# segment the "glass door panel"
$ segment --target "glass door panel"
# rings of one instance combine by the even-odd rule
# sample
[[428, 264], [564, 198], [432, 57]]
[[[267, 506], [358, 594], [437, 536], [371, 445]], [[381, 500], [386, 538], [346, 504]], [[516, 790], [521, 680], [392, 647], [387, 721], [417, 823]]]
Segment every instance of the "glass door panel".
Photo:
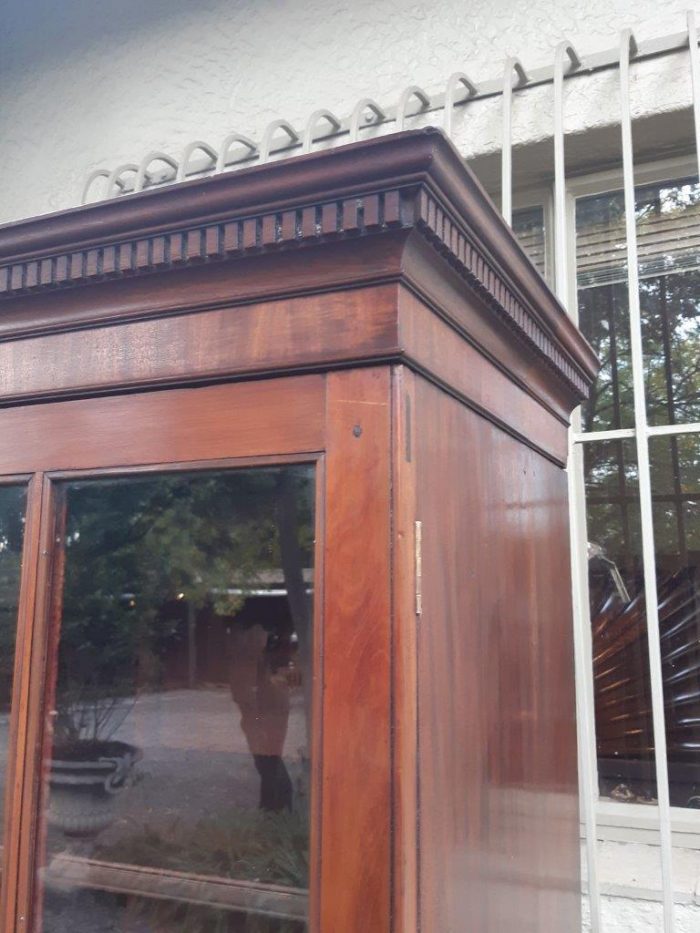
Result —
[[[12, 699], [21, 563], [24, 536], [26, 505], [26, 485], [7, 485], [0, 487], [0, 795], [0, 802], [5, 800], [8, 765], [10, 708]], [[4, 844], [4, 820], [0, 820], [0, 845]]]
[[62, 481], [56, 485], [56, 535], [50, 615], [53, 664], [46, 705], [36, 928], [47, 933], [165, 933], [301, 933], [305, 930], [308, 898], [314, 540], [314, 466], [306, 464]]

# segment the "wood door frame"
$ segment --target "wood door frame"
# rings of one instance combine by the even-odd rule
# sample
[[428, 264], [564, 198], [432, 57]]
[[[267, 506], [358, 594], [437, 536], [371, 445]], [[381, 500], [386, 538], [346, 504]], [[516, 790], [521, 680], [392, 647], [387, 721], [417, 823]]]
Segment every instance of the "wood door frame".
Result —
[[[186, 459], [154, 459], [139, 455], [138, 439], [128, 450], [122, 446], [123, 432], [116, 430], [117, 440], [110, 446], [104, 436], [86, 437], [85, 430], [74, 426], [71, 443], [80, 446], [77, 469], [61, 465], [71, 461], [61, 434], [84, 415], [89, 426], [96, 417], [113, 415], [115, 397], [94, 398], [70, 403], [57, 402], [1, 411], [0, 417], [20, 429], [11, 440], [7, 459], [25, 458], [29, 466], [37, 448], [36, 437], [43, 437], [42, 466], [55, 462], [57, 468], [0, 475], [0, 484], [27, 483], [28, 488], [13, 692], [5, 815], [4, 876], [2, 890], [3, 930], [16, 931], [33, 929], [38, 919], [35, 913], [41, 794], [45, 789], [43, 757], [45, 736], [47, 676], [55, 647], [50, 644], [56, 633], [51, 617], [52, 579], [54, 569], [55, 505], [58, 486], [72, 479], [82, 480], [248, 468], [300, 463], [315, 465], [316, 540], [315, 573], [322, 582], [324, 553], [322, 531], [325, 506], [325, 456], [320, 444], [325, 426], [325, 388], [323, 376], [302, 377], [296, 397], [289, 380], [271, 380], [262, 386], [240, 383], [201, 389], [136, 394], [119, 399], [118, 409], [122, 417], [137, 416], [155, 405], [158, 410], [174, 408], [179, 419], [183, 400], [239, 403], [261, 423], [255, 432], [248, 423], [239, 438], [232, 433], [225, 439], [230, 455], [221, 457], [221, 442], [213, 443], [215, 456]], [[320, 784], [320, 754], [316, 753], [312, 766], [312, 792], [310, 838], [312, 866], [320, 860], [318, 788]], [[322, 648], [322, 584], [314, 592], [314, 668], [320, 668]], [[228, 406], [219, 406], [214, 421], [185, 439], [185, 445], [194, 451], [208, 434], [216, 433], [222, 419], [233, 416]], [[312, 747], [320, 744], [322, 705], [318, 689], [312, 702]], [[49, 418], [55, 426], [52, 435], [42, 432]], [[312, 406], [315, 426], [305, 422]], [[144, 438], [147, 451], [153, 447], [152, 439]], [[111, 418], [109, 429], [119, 428]], [[262, 396], [262, 403], [250, 408]]]
[[[40, 541], [41, 511], [44, 478], [40, 471], [28, 477], [24, 539], [23, 543], [17, 619], [8, 747], [6, 783], [3, 807], [2, 887], [0, 893], [0, 923], [3, 930], [10, 931], [14, 929], [19, 862], [20, 825], [25, 781], [24, 767], [26, 756], [27, 733], [26, 702], [24, 698], [29, 682], [37, 587], [37, 574], [40, 561]], [[12, 480], [9, 474], [0, 478], [3, 484]]]
[[[390, 930], [391, 790], [391, 375], [389, 366], [376, 366], [330, 373], [47, 403], [0, 410], [0, 428], [9, 439], [0, 468], [36, 462], [40, 468], [31, 473], [21, 590], [23, 647], [17, 652], [12, 721], [13, 795], [8, 789], [6, 813], [11, 831], [5, 846], [6, 883], [2, 887], [2, 916], [6, 933], [35, 930], [37, 862], [47, 674], [50, 659], [52, 574], [56, 491], [64, 481], [313, 462], [316, 469], [316, 541], [314, 611], [314, 689], [312, 702], [313, 746], [310, 841], [309, 930], [355, 933], [360, 917], [374, 917], [375, 928]], [[172, 460], [162, 456], [172, 425], [162, 424], [165, 440], [136, 431], [133, 444], [125, 446], [126, 430], [118, 420], [139, 417], [154, 407], [160, 415], [169, 405], [176, 414]], [[204, 456], [182, 458], [183, 450], [196, 451], [220, 426], [238, 417], [244, 429], [209, 442]], [[202, 401], [212, 401], [217, 415], [207, 421]], [[360, 836], [370, 832], [373, 842]]]

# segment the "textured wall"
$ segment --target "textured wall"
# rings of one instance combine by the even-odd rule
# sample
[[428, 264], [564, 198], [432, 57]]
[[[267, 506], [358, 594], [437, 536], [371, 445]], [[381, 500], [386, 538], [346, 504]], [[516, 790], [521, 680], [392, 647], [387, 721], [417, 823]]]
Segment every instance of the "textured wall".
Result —
[[[660, 933], [663, 929], [663, 909], [660, 901], [650, 901], [617, 897], [602, 897], [601, 911], [604, 933]], [[700, 927], [700, 907], [692, 904], [675, 904], [675, 925], [676, 933], [696, 933]], [[587, 905], [584, 898], [583, 933], [590, 933], [590, 921], [588, 916]]]
[[[497, 76], [504, 56], [516, 53], [530, 68], [549, 63], [555, 43], [567, 36], [583, 53], [615, 46], [619, 28], [632, 26], [640, 40], [683, 30], [687, 0], [531, 0], [527, 4], [514, 0], [423, 0], [168, 0], [6, 0], [0, 41], [0, 105], [1, 133], [0, 221], [77, 205], [84, 178], [91, 169], [138, 159], [156, 147], [176, 154], [188, 140], [199, 137], [215, 143], [233, 128], [258, 137], [267, 120], [281, 116], [300, 124], [315, 107], [326, 106], [345, 116], [361, 95], [392, 103], [406, 84], [414, 82], [437, 91], [451, 72], [460, 68], [481, 79]], [[644, 113], [687, 106], [690, 99], [686, 57], [681, 55], [639, 67], [634, 86], [635, 112]], [[570, 131], [616, 119], [615, 75], [611, 73], [593, 80], [572, 82], [567, 108]], [[499, 146], [500, 111], [496, 100], [465, 109], [457, 125], [458, 140], [467, 156]], [[516, 142], [540, 138], [551, 134], [551, 89], [527, 91], [516, 102], [514, 129]]]

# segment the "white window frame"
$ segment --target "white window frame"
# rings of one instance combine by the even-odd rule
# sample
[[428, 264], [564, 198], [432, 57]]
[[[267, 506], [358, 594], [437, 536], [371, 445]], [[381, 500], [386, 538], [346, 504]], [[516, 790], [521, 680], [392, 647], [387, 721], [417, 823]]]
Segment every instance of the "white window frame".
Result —
[[[592, 654], [587, 574], [577, 573], [572, 581], [574, 606], [574, 625], [581, 627], [579, 638], [587, 646], [585, 672], [587, 683], [577, 683], [578, 702], [587, 704], [588, 715], [580, 718], [589, 725], [584, 736], [579, 729], [579, 740], [588, 742], [590, 760], [594, 772], [591, 776], [596, 797], [597, 839], [621, 839], [659, 845], [659, 816], [657, 807], [641, 804], [621, 803], [601, 798], [598, 792], [598, 782], [593, 694]], [[578, 324], [578, 313], [576, 289], [576, 201], [581, 198], [622, 191], [623, 185], [622, 170], [616, 169], [568, 178], [566, 188], [569, 255], [569, 280], [573, 294], [569, 296], [568, 307], [573, 320]], [[697, 156], [688, 155], [634, 165], [635, 187], [697, 175]], [[581, 532], [576, 546], [585, 556], [587, 543], [585, 534], [586, 522], [583, 458], [574, 454], [568, 467], [572, 474], [570, 505], [570, 520]], [[670, 807], [673, 846], [700, 849], [700, 809]], [[623, 429], [580, 434], [579, 409], [572, 419], [573, 447], [581, 449], [585, 437], [598, 440], [608, 440], [634, 437], [635, 429]], [[665, 426], [660, 430], [649, 428], [649, 435], [700, 433], [700, 423]]]

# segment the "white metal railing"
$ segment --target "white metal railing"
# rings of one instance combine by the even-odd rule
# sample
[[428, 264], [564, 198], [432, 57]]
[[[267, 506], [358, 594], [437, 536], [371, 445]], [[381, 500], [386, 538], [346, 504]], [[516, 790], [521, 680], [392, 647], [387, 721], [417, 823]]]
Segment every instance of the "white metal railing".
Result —
[[637, 454], [641, 516], [643, 565], [654, 740], [654, 752], [660, 827], [661, 864], [663, 891], [664, 926], [667, 933], [674, 930], [673, 898], [672, 847], [664, 704], [653, 525], [653, 508], [649, 456], [638, 268], [632, 128], [629, 88], [630, 59], [637, 53], [637, 44], [630, 30], [623, 30], [620, 43], [620, 87], [622, 150], [626, 234], [628, 266], [628, 288]]
[[574, 607], [574, 634], [581, 803], [585, 832], [591, 933], [603, 933], [597, 849], [597, 773], [583, 463], [583, 445], [590, 441], [634, 439], [636, 445], [641, 513], [642, 547], [658, 805], [664, 933], [675, 933], [671, 823], [656, 579], [649, 453], [649, 437], [700, 432], [700, 424], [649, 426], [647, 422], [641, 330], [635, 202], [635, 171], [630, 100], [630, 69], [635, 63], [688, 49], [695, 123], [696, 157], [700, 156], [700, 56], [694, 14], [687, 15], [687, 31], [663, 38], [637, 43], [630, 30], [623, 30], [616, 48], [590, 56], [580, 56], [570, 41], [562, 41], [556, 48], [552, 65], [527, 72], [517, 58], [507, 58], [500, 77], [477, 83], [461, 71], [449, 76], [444, 92], [429, 93], [413, 84], [404, 90], [395, 106], [385, 106], [368, 97], [359, 100], [348, 117], [340, 118], [328, 109], [314, 110], [302, 130], [281, 119], [268, 124], [259, 142], [236, 131], [225, 137], [217, 149], [200, 140], [188, 144], [178, 158], [163, 152], [151, 152], [139, 161], [92, 172], [86, 180], [82, 201], [140, 191], [147, 187], [225, 171], [279, 157], [309, 152], [315, 147], [358, 140], [364, 130], [402, 130], [413, 117], [437, 112], [447, 134], [452, 135], [454, 112], [480, 99], [502, 96], [501, 194], [503, 215], [510, 224], [513, 206], [512, 122], [515, 94], [536, 86], [553, 84], [554, 233], [554, 278], [557, 295], [573, 317], [577, 318], [575, 268], [571, 260], [574, 235], [565, 172], [565, 81], [606, 69], [617, 69], [619, 79], [621, 147], [624, 195], [635, 427], [582, 434], [580, 412], [573, 414], [569, 443], [569, 479]]
[[[631, 30], [624, 30], [619, 41], [620, 119], [629, 305], [629, 318], [635, 423], [635, 428], [581, 433], [579, 413], [574, 416], [570, 437], [570, 466], [569, 471], [573, 576], [575, 607], [577, 678], [581, 794], [586, 837], [591, 927], [594, 933], [603, 930], [598, 870], [596, 813], [588, 794], [595, 794], [596, 763], [595, 754], [595, 726], [592, 720], [593, 700], [592, 663], [586, 563], [585, 504], [583, 481], [582, 442], [591, 441], [635, 439], [638, 465], [643, 567], [659, 825], [664, 933], [675, 933], [671, 818], [658, 605], [649, 445], [649, 437], [700, 432], [700, 424], [649, 426], [647, 420], [638, 265], [634, 156], [630, 96], [630, 65], [640, 53]], [[575, 287], [568, 257], [564, 163], [563, 97], [556, 89], [562, 80], [563, 42], [555, 65], [555, 265], [557, 291], [562, 302], [576, 314]], [[697, 37], [694, 12], [687, 16], [688, 31], [685, 46], [689, 49], [695, 122], [696, 157], [700, 156], [700, 90]]]
[[[452, 134], [454, 112], [478, 100], [503, 97], [503, 179], [504, 215], [508, 216], [512, 188], [511, 153], [512, 92], [556, 83], [557, 60], [553, 65], [527, 71], [517, 59], [508, 59], [500, 76], [477, 83], [461, 71], [448, 77], [444, 90], [429, 93], [411, 84], [402, 92], [396, 104], [385, 106], [370, 98], [360, 99], [349, 116], [341, 119], [328, 109], [314, 110], [301, 130], [285, 120], [273, 120], [264, 130], [260, 141], [239, 132], [229, 133], [217, 147], [201, 140], [188, 143], [178, 157], [159, 151], [148, 152], [140, 161], [124, 163], [112, 169], [99, 168], [88, 174], [83, 188], [81, 203], [140, 191], [144, 188], [226, 171], [276, 158], [309, 152], [316, 146], [339, 144], [359, 139], [363, 131], [394, 131], [404, 128], [410, 119], [436, 112], [447, 134]], [[619, 52], [615, 47], [606, 51], [580, 57], [564, 49], [570, 61], [562, 77], [569, 79], [619, 67]], [[684, 32], [639, 43], [633, 60], [641, 62], [688, 48], [688, 33]], [[202, 153], [199, 158], [191, 158], [199, 149]]]

